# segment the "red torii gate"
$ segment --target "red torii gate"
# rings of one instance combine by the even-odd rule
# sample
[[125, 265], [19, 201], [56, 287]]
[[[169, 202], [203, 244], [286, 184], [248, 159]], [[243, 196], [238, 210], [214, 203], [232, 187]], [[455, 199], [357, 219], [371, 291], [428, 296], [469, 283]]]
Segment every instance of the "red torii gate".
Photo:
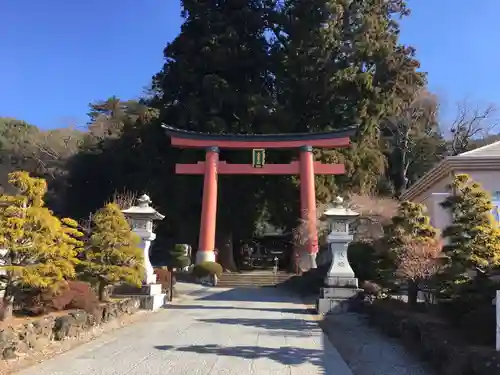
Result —
[[[345, 168], [343, 164], [324, 164], [313, 160], [313, 147], [320, 148], [337, 148], [348, 147], [350, 143], [350, 137], [355, 133], [355, 126], [333, 131], [321, 133], [269, 134], [214, 134], [200, 133], [178, 129], [170, 126], [162, 125], [171, 140], [171, 146], [179, 148], [204, 148], [206, 152], [205, 161], [201, 161], [196, 164], [176, 164], [176, 174], [204, 175], [204, 179], [199, 244], [196, 255], [196, 264], [206, 261], [215, 261], [215, 245], [217, 202], [217, 174], [246, 175], [251, 174], [264, 175], [300, 175], [300, 194], [302, 218], [307, 222], [307, 235], [306, 250], [310, 255], [311, 267], [316, 267], [315, 259], [318, 248], [318, 240], [316, 216], [315, 174], [330, 175], [336, 175], [345, 173]], [[265, 164], [258, 169], [249, 164], [230, 164], [219, 160], [219, 149], [300, 149], [299, 161], [293, 161], [288, 164]]]

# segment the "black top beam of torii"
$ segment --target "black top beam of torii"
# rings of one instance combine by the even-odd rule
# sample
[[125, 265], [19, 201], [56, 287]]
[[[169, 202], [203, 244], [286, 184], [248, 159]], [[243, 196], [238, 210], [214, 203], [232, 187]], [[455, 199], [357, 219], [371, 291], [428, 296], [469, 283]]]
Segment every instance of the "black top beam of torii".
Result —
[[180, 129], [166, 125], [162, 125], [168, 135], [171, 139], [173, 146], [183, 148], [190, 148], [213, 147], [240, 149], [251, 148], [297, 148], [302, 146], [306, 146], [324, 148], [330, 148], [347, 147], [350, 143], [350, 137], [354, 135], [358, 127], [352, 126], [319, 133], [296, 133], [274, 134], [229, 134], [225, 133], [219, 134], [197, 132]]

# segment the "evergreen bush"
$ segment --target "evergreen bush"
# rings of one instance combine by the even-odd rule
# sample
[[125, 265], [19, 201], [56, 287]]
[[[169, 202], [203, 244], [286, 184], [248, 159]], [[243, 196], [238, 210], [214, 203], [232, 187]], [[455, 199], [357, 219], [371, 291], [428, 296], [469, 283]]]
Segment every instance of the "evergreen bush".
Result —
[[99, 301], [107, 300], [107, 286], [123, 282], [135, 286], [140, 286], [144, 277], [143, 256], [142, 250], [139, 246], [140, 239], [131, 229], [124, 215], [117, 204], [109, 203], [98, 211], [92, 218], [92, 233], [87, 247], [82, 257], [81, 270], [84, 277], [98, 283]]
[[378, 275], [377, 268], [377, 264], [378, 258], [374, 247], [369, 241], [356, 241], [349, 244], [347, 253], [350, 264], [357, 278], [361, 281], [376, 279]]
[[181, 269], [186, 267], [190, 265], [190, 260], [186, 253], [185, 244], [177, 244], [168, 252], [167, 263], [170, 269]]
[[77, 253], [82, 244], [79, 240], [82, 234], [72, 226], [75, 222], [67, 218], [61, 222], [44, 204], [44, 196], [47, 191], [47, 185], [45, 180], [31, 177], [27, 172], [18, 171], [9, 174], [9, 182], [18, 190], [16, 195], [0, 195], [0, 248], [4, 249], [4, 253], [1, 257], [4, 263], [0, 268], [5, 272], [1, 277], [6, 286], [3, 301], [2, 319], [12, 316], [14, 297], [23, 288], [50, 289], [55, 292], [61, 281], [75, 277], [75, 266], [78, 262]]
[[408, 289], [408, 301], [411, 307], [415, 307], [417, 303], [418, 285], [421, 281], [430, 279], [437, 271], [437, 266], [440, 255], [440, 247], [437, 237], [437, 231], [430, 223], [430, 217], [426, 214], [424, 205], [403, 200], [399, 205], [398, 212], [384, 229], [384, 242], [386, 246], [386, 251], [380, 262], [381, 278], [392, 283], [401, 280], [407, 283]]
[[486, 273], [500, 264], [500, 230], [491, 213], [492, 208], [491, 199], [488, 193], [482, 188], [480, 184], [474, 181], [466, 174], [460, 174], [455, 176], [453, 181], [448, 187], [450, 194], [441, 205], [451, 213], [452, 223], [444, 229], [443, 236], [447, 242], [443, 248], [448, 260], [446, 271], [447, 279], [457, 285], [471, 280], [470, 274], [466, 271], [478, 271], [482, 273]]
[[199, 278], [203, 278], [209, 276], [216, 275], [218, 278], [223, 273], [223, 269], [221, 265], [215, 262], [207, 262], [209, 261], [196, 265], [193, 269], [193, 274], [197, 277]]

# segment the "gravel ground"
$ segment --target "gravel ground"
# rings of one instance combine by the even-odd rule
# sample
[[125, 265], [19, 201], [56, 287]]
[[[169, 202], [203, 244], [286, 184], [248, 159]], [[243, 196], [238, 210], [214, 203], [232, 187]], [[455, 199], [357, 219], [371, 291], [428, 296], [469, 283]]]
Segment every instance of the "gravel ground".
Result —
[[408, 353], [398, 340], [389, 338], [367, 325], [362, 316], [355, 314], [340, 314], [327, 316], [321, 324], [323, 331], [327, 334], [330, 341], [349, 366], [354, 375], [435, 375], [435, 373], [419, 360]]

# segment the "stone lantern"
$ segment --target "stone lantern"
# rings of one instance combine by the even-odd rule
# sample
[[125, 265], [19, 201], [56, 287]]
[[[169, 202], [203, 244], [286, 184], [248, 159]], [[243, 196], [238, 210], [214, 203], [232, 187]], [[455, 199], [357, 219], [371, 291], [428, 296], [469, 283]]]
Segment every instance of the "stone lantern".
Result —
[[153, 220], [163, 220], [164, 216], [157, 212], [154, 208], [150, 206], [151, 202], [149, 195], [143, 194], [137, 201], [137, 206], [133, 206], [127, 209], [122, 211], [130, 223], [132, 229], [141, 239], [140, 247], [143, 249], [144, 259], [145, 277], [143, 281], [144, 285], [156, 284], [156, 276], [150, 261], [150, 251], [151, 243], [155, 240], [156, 235], [153, 231]]
[[353, 238], [350, 232], [350, 225], [360, 214], [345, 206], [342, 197], [336, 197], [333, 207], [327, 210], [323, 213], [323, 217], [328, 221], [329, 227], [329, 234], [327, 237], [328, 246], [331, 253], [331, 264], [324, 281], [325, 285], [320, 291], [320, 296], [317, 302], [317, 312], [321, 314], [332, 312], [346, 311], [348, 300], [352, 298], [359, 292], [358, 285], [358, 281], [348, 261], [347, 250], [349, 245]]

